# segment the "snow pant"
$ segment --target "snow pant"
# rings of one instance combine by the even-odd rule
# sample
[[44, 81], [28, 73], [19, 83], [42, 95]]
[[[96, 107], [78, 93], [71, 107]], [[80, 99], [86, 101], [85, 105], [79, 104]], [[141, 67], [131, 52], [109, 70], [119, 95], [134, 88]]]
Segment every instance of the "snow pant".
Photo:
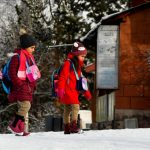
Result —
[[28, 113], [31, 107], [31, 105], [30, 101], [17, 101], [18, 110], [16, 114], [20, 116], [23, 116], [25, 120], [25, 132], [29, 132], [28, 131], [29, 122]]
[[76, 122], [78, 118], [78, 113], [80, 109], [80, 105], [78, 104], [72, 104], [70, 105], [64, 105], [63, 121], [64, 125], [65, 124], [71, 123], [70, 122], [75, 120]]

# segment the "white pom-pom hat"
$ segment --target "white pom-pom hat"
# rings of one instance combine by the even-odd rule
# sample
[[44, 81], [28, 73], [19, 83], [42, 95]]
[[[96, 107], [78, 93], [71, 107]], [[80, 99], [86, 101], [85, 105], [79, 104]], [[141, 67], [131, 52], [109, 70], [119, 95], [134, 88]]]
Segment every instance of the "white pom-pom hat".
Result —
[[72, 50], [71, 51], [73, 55], [87, 55], [87, 50], [82, 43], [78, 42], [75, 42], [73, 45]]

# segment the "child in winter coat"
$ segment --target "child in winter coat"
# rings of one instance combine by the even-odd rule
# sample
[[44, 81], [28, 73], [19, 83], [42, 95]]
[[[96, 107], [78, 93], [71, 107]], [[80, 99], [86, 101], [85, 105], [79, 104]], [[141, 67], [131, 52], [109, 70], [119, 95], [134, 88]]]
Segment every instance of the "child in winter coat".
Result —
[[[12, 133], [25, 136], [29, 134], [28, 129], [28, 113], [30, 109], [33, 93], [35, 89], [36, 85], [36, 81], [30, 82], [27, 76], [26, 72], [27, 66], [26, 67], [26, 62], [28, 62], [29, 66], [35, 64], [34, 56], [32, 54], [35, 50], [36, 42], [34, 38], [30, 35], [26, 33], [24, 33], [24, 34], [20, 36], [20, 43], [21, 49], [15, 51], [14, 55], [11, 60], [9, 72], [9, 76], [12, 82], [12, 87], [9, 95], [8, 96], [9, 102], [17, 102], [18, 110], [15, 116], [14, 120], [8, 127], [8, 128]], [[39, 73], [38, 67], [36, 71], [38, 71]], [[37, 78], [40, 78], [40, 74], [38, 75], [39, 77]]]
[[[77, 122], [78, 114], [80, 107], [80, 103], [78, 97], [80, 93], [77, 89], [77, 84], [76, 86], [77, 81], [74, 69], [71, 66], [70, 68], [71, 63], [73, 63], [79, 77], [81, 76], [81, 69], [84, 63], [84, 60], [87, 54], [87, 50], [83, 45], [83, 44], [79, 42], [75, 42], [73, 46], [72, 51], [68, 54], [68, 58], [65, 61], [60, 73], [58, 84], [58, 93], [57, 93], [60, 100], [60, 102], [64, 104], [64, 111], [63, 115], [64, 129], [64, 134], [77, 133], [81, 130], [77, 127]], [[89, 91], [89, 89], [82, 94], [88, 99], [86, 100], [90, 100], [91, 99], [91, 95]], [[71, 62], [68, 60], [69, 58], [71, 61]]]

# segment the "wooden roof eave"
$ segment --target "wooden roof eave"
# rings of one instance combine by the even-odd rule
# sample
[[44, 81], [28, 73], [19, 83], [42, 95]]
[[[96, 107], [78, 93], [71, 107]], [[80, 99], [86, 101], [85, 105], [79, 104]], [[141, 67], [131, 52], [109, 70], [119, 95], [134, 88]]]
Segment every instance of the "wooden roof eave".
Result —
[[100, 24], [105, 25], [119, 25], [120, 23], [125, 21], [126, 15], [127, 17], [130, 13], [131, 12], [127, 12], [127, 13], [114, 16], [110, 18], [102, 20], [102, 23]]
[[150, 6], [150, 2], [146, 2], [148, 3], [145, 3], [141, 5], [134, 7], [131, 8], [122, 12], [118, 13], [116, 13], [116, 14], [105, 19], [102, 19], [101, 24], [106, 25], [113, 25], [111, 24], [116, 25], [120, 24], [120, 22], [124, 22], [124, 18], [126, 18], [126, 16], [132, 13], [138, 11], [136, 10], [140, 10], [144, 8], [149, 8]]

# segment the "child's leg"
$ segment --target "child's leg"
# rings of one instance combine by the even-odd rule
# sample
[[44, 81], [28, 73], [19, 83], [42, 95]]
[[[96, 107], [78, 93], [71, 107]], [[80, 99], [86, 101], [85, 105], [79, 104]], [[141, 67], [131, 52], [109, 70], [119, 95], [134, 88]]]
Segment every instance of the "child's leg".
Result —
[[64, 134], [70, 134], [70, 117], [71, 109], [71, 105], [64, 105], [64, 111], [63, 116], [64, 130]]
[[21, 101], [23, 102], [19, 101], [18, 102], [18, 110], [17, 114], [24, 117], [24, 121], [25, 125], [24, 130], [26, 132], [28, 132], [29, 119], [28, 118], [28, 113], [31, 107], [31, 103], [28, 101]]
[[71, 109], [71, 105], [64, 105], [63, 121], [65, 125], [66, 124], [70, 123], [70, 117]]
[[72, 120], [70, 126], [70, 132], [73, 133], [78, 133], [80, 130], [77, 125], [78, 113], [80, 108], [79, 104], [73, 104], [72, 107]]
[[28, 101], [18, 101], [17, 103], [18, 107], [18, 111], [17, 112], [14, 120], [12, 124], [8, 127], [10, 131], [16, 134], [22, 135], [23, 134], [25, 130], [24, 131], [25, 127], [25, 122], [24, 124], [26, 117], [26, 116], [31, 106], [30, 102]]
[[73, 104], [72, 107], [72, 121], [75, 121], [73, 120], [77, 121], [78, 117], [78, 115], [80, 108], [79, 104]]
[[25, 119], [25, 127], [24, 131], [27, 132], [29, 131], [29, 113], [27, 113]]
[[18, 108], [17, 115], [23, 116], [26, 121], [26, 117], [28, 121], [28, 115], [27, 115], [31, 107], [31, 105], [30, 101], [18, 101], [17, 104], [18, 104]]

